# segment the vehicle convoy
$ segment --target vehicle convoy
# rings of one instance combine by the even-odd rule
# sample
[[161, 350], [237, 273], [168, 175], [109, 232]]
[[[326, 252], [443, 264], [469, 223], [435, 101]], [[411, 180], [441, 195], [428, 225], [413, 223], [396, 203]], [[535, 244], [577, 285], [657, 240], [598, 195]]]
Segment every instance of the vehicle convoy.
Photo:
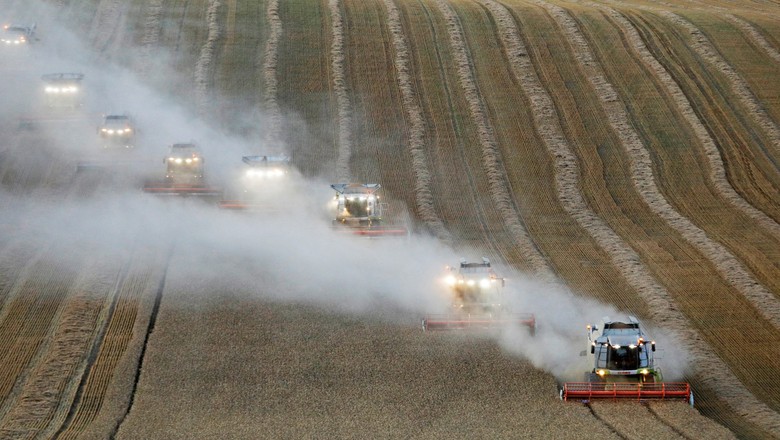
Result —
[[372, 237], [408, 236], [408, 229], [403, 226], [386, 224], [383, 216], [388, 204], [380, 202], [379, 191], [382, 185], [375, 183], [364, 184], [358, 183], [340, 183], [330, 185], [336, 192], [331, 205], [334, 215], [332, 223], [337, 230], [351, 233], [359, 236]]
[[511, 313], [504, 304], [504, 289], [506, 280], [496, 274], [487, 258], [483, 257], [481, 262], [468, 262], [462, 259], [458, 267], [447, 266], [444, 280], [451, 303], [452, 311], [446, 314], [428, 315], [422, 320], [423, 330], [445, 330], [488, 329], [511, 325], [519, 325], [528, 327], [533, 335], [536, 329], [535, 315], [528, 313]]
[[53, 73], [44, 75], [41, 77], [44, 83], [44, 91], [47, 107], [52, 108], [57, 108], [74, 109], [83, 106], [83, 99], [82, 82], [84, 78], [84, 74], [78, 73]]
[[103, 116], [102, 121], [98, 129], [98, 134], [100, 138], [102, 148], [107, 149], [130, 149], [135, 147], [136, 129], [134, 122], [128, 115], [122, 114], [108, 114]]
[[0, 38], [0, 45], [5, 46], [24, 46], [36, 41], [35, 34], [36, 25], [7, 24], [3, 26], [2, 35]]
[[[635, 317], [629, 316], [626, 321], [615, 321], [605, 317], [600, 335], [598, 327], [588, 325], [589, 352], [593, 357], [593, 369], [586, 373], [585, 382], [571, 382], [565, 383], [560, 393], [562, 400], [621, 399], [645, 400], [650, 399], [687, 399], [693, 406], [693, 395], [689, 383], [663, 383], [661, 370], [655, 360], [656, 343], [648, 337]], [[587, 351], [580, 354], [587, 355]]]
[[170, 146], [168, 154], [164, 157], [163, 162], [166, 166], [165, 179], [161, 181], [147, 182], [144, 188], [145, 192], [163, 195], [193, 195], [202, 196], [221, 195], [221, 190], [207, 186], [204, 177], [204, 168], [205, 160], [199, 148], [193, 143], [178, 143]]
[[284, 187], [290, 185], [291, 162], [289, 157], [285, 155], [257, 155], [253, 156], [243, 156], [242, 161], [245, 165], [236, 182], [236, 188], [231, 191], [231, 198], [223, 200], [218, 204], [223, 209], [260, 211], [274, 211], [278, 209], [280, 194], [284, 194]]

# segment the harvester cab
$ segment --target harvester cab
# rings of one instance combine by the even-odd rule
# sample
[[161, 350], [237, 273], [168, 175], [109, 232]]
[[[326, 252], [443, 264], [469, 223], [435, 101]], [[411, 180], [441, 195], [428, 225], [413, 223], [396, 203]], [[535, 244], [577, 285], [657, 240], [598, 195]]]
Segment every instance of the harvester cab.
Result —
[[606, 319], [599, 335], [597, 326], [588, 326], [588, 339], [590, 343], [590, 353], [594, 355], [594, 366], [591, 382], [599, 381], [616, 382], [662, 382], [661, 370], [654, 365], [654, 354], [656, 347], [655, 341], [649, 340], [640, 327], [638, 320], [630, 315], [628, 322], [612, 321]]
[[11, 24], [3, 25], [2, 34], [0, 37], [0, 45], [14, 47], [25, 46], [35, 41], [36, 41], [35, 32], [36, 24], [29, 25]]
[[356, 183], [331, 184], [336, 193], [332, 201], [332, 207], [335, 213], [332, 223], [338, 230], [351, 232], [356, 235], [367, 237], [396, 236], [408, 236], [408, 228], [401, 226], [386, 225], [383, 216], [384, 212], [387, 208], [387, 204], [380, 202], [379, 191], [382, 185], [375, 183], [364, 184]]
[[221, 190], [205, 186], [204, 173], [204, 166], [205, 160], [199, 148], [193, 143], [178, 143], [170, 146], [168, 154], [163, 158], [163, 162], [166, 166], [165, 182], [148, 182], [144, 188], [145, 192], [163, 195], [186, 195], [209, 196], [221, 195]]
[[122, 114], [108, 114], [103, 116], [102, 121], [97, 131], [100, 138], [102, 149], [131, 149], [135, 147], [135, 142], [136, 128], [134, 122], [128, 115]]
[[285, 155], [257, 155], [253, 156], [242, 156], [242, 162], [246, 165], [239, 177], [238, 188], [230, 192], [237, 195], [230, 199], [222, 200], [219, 204], [220, 208], [236, 210], [261, 211], [274, 211], [277, 203], [281, 185], [289, 184], [289, 176], [291, 172], [291, 159]]
[[624, 321], [615, 321], [605, 317], [600, 332], [598, 326], [587, 325], [589, 349], [589, 354], [593, 356], [593, 369], [586, 374], [586, 382], [565, 383], [560, 397], [565, 400], [622, 399], [646, 400], [653, 399], [686, 399], [693, 405], [693, 395], [688, 383], [663, 383], [661, 370], [655, 362], [656, 343], [648, 337], [635, 317], [630, 316]]
[[454, 297], [453, 306], [471, 312], [488, 311], [500, 305], [502, 290], [505, 285], [505, 279], [500, 277], [494, 272], [488, 259], [483, 257], [481, 262], [469, 262], [461, 260], [459, 267], [446, 267], [448, 274], [445, 278], [445, 283], [451, 288]]
[[488, 329], [517, 324], [530, 328], [531, 334], [535, 334], [536, 324], [535, 315], [528, 313], [512, 313], [503, 305], [505, 280], [496, 274], [487, 258], [483, 257], [481, 262], [469, 262], [462, 259], [458, 267], [446, 266], [446, 274], [443, 281], [451, 298], [452, 312], [448, 314], [428, 315], [424, 318], [422, 324], [424, 330], [445, 330]]
[[47, 107], [52, 108], [57, 108], [74, 109], [83, 106], [83, 99], [82, 82], [84, 78], [84, 74], [78, 73], [55, 73], [43, 75], [41, 78], [44, 83], [44, 91]]

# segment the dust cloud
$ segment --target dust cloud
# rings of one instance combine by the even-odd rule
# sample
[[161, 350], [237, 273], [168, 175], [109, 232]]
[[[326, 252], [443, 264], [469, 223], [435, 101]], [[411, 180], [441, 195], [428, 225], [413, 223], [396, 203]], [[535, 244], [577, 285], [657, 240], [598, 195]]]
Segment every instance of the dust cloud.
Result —
[[[131, 69], [105, 58], [86, 37], [63, 28], [53, 7], [40, 2], [3, 2], [9, 15], [1, 19], [20, 24], [37, 23], [38, 41], [24, 48], [0, 48], [0, 92], [3, 96], [0, 153], [0, 233], [32, 237], [36, 243], [57, 243], [58, 252], [50, 258], [72, 258], [71, 253], [62, 249], [87, 249], [108, 254], [139, 248], [175, 251], [179, 276], [194, 285], [188, 295], [224, 295], [236, 291], [252, 291], [259, 299], [310, 303], [352, 314], [371, 315], [391, 309], [392, 320], [405, 315], [417, 324], [425, 313], [443, 313], [449, 309], [447, 290], [441, 282], [445, 264], [456, 264], [462, 256], [476, 261], [482, 256], [470, 251], [449, 248], [428, 235], [416, 234], [407, 239], [366, 240], [333, 231], [326, 206], [333, 194], [326, 179], [292, 172], [286, 185], [278, 187], [272, 198], [276, 209], [270, 214], [219, 211], [215, 202], [191, 197], [155, 197], [140, 191], [144, 181], [161, 177], [167, 144], [195, 141], [204, 152], [207, 184], [233, 191], [243, 155], [289, 153], [283, 145], [267, 143], [263, 136], [235, 136], [199, 116], [193, 104], [166, 92], [188, 79], [168, 68], [169, 54], [156, 50], [150, 63], [158, 67], [141, 78]], [[561, 379], [578, 380], [590, 368], [589, 357], [578, 356], [587, 346], [586, 323], [601, 325], [601, 317], [624, 318], [627, 313], [572, 293], [561, 285], [544, 284], [510, 268], [501, 268], [501, 275], [507, 278], [506, 297], [512, 311], [534, 313], [539, 327], [534, 337], [524, 328], [507, 328], [494, 335], [508, 353], [523, 357]], [[102, 113], [131, 114], [140, 129], [136, 148], [122, 155], [100, 152], [96, 128]], [[75, 109], [50, 109], [43, 101], [41, 75], [60, 72], [83, 72], [83, 105]], [[685, 372], [684, 355], [675, 351], [674, 336], [647, 329], [665, 351], [666, 375], [677, 377]], [[240, 126], [268, 126], [269, 120], [257, 108], [239, 112]], [[100, 163], [99, 178], [75, 171], [79, 162]], [[139, 55], [141, 49], [123, 48], [125, 61]], [[81, 185], [95, 190], [83, 197], [71, 188]], [[20, 129], [23, 120], [35, 121], [33, 129]], [[207, 292], [197, 288], [198, 283], [218, 287]]]

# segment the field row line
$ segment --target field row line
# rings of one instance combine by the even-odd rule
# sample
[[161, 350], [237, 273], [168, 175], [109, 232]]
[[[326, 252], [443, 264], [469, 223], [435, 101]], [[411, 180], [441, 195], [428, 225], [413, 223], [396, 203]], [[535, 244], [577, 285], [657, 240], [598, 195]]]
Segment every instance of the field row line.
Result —
[[[712, 43], [700, 29], [682, 17], [670, 11], [661, 11], [660, 15], [685, 29], [691, 36], [693, 42], [692, 47], [702, 58], [712, 65], [727, 78], [735, 95], [751, 115], [766, 132], [770, 139], [775, 154], [780, 154], [780, 130], [775, 122], [771, 119], [750, 89], [746, 81], [718, 52]], [[743, 208], [750, 216], [763, 223], [772, 223], [765, 226], [776, 234], [780, 234], [780, 225], [760, 211], [754, 208], [742, 200], [747, 207]]]
[[153, 302], [143, 335], [143, 340], [140, 345], [140, 351], [134, 367], [132, 383], [129, 393], [129, 399], [122, 413], [116, 421], [109, 436], [112, 440], [115, 439], [124, 422], [131, 411], [135, 401], [138, 386], [144, 363], [149, 340], [155, 329], [157, 319], [161, 303], [165, 288], [168, 272], [174, 251], [176, 247], [174, 243], [167, 251], [163, 261], [161, 262], [163, 267], [159, 283], [154, 294]]
[[196, 63], [194, 76], [196, 101], [198, 112], [201, 116], [206, 116], [209, 103], [209, 90], [211, 87], [211, 76], [216, 50], [217, 42], [222, 36], [222, 31], [219, 24], [219, 10], [222, 4], [220, 0], [209, 0], [206, 14], [207, 28], [208, 29], [206, 41], [201, 48], [199, 57]]
[[[746, 389], [725, 363], [702, 338], [695, 329], [691, 328], [685, 315], [675, 306], [670, 294], [640, 263], [635, 253], [636, 263], [626, 274], [627, 278], [649, 305], [653, 321], [676, 332], [700, 373], [703, 381], [741, 415], [767, 430], [777, 432], [780, 428], [780, 416]], [[552, 4], [537, 0], [535, 1], [546, 9], [558, 23], [570, 42], [580, 66], [605, 106], [614, 130], [621, 136], [622, 142], [632, 150], [636, 149], [632, 140], [630, 124], [624, 111], [618, 103], [617, 94], [594, 57], [588, 44], [574, 20], [567, 11], [562, 8]], [[610, 254], [618, 249], [605, 248]], [[647, 190], [639, 192], [647, 194]], [[632, 250], [624, 250], [633, 254]]]
[[763, 49], [766, 53], [769, 56], [777, 62], [780, 63], [780, 51], [771, 44], [769, 42], [752, 24], [732, 14], [725, 14], [724, 17], [735, 25], [757, 45]]
[[66, 267], [66, 264], [42, 261], [35, 265], [39, 270], [34, 271], [32, 276], [15, 286], [8, 306], [4, 308], [0, 328], [0, 402], [0, 419], [4, 418], [13, 407], [31, 369], [35, 362], [46, 350], [56, 326], [52, 324], [57, 321], [70, 290], [76, 281], [76, 276], [71, 268]]
[[266, 15], [269, 29], [269, 33], [264, 52], [263, 63], [263, 75], [265, 83], [264, 98], [266, 110], [270, 119], [268, 140], [272, 142], [279, 142], [281, 137], [281, 113], [277, 98], [278, 88], [277, 72], [279, 43], [283, 32], [283, 27], [281, 19], [279, 15], [279, 0], [268, 0], [266, 11]]
[[449, 3], [445, 0], [436, 0], [435, 3], [445, 20], [461, 89], [468, 103], [471, 116], [477, 127], [477, 133], [482, 152], [483, 167], [487, 176], [490, 195], [506, 227], [515, 239], [523, 255], [530, 263], [538, 277], [548, 282], [555, 282], [556, 276], [552, 268], [533, 243], [522, 221], [512, 203], [512, 196], [509, 191], [501, 156], [495, 136], [494, 130], [485, 111], [481, 95], [477, 87], [472, 68], [472, 64], [459, 19]]
[[97, 6], [92, 27], [89, 34], [89, 39], [101, 53], [111, 37], [117, 29], [121, 13], [120, 0], [101, 0]]
[[344, 37], [344, 24], [339, 0], [328, 0], [331, 22], [331, 68], [333, 90], [336, 97], [338, 126], [338, 143], [335, 174], [335, 178], [340, 182], [351, 181], [351, 176], [349, 164], [351, 155], [352, 129], [352, 106], [347, 89], [347, 83], [344, 64], [345, 60]]
[[[647, 205], [671, 227], [678, 232], [712, 262], [720, 274], [749, 300], [761, 315], [776, 327], [780, 329], [780, 301], [753, 277], [744, 266], [725, 246], [709, 238], [704, 231], [674, 209], [658, 188], [652, 168], [652, 160], [648, 150], [631, 124], [623, 105], [618, 101], [604, 102], [604, 106], [608, 108], [610, 122], [631, 159], [633, 179], [635, 186]], [[606, 8], [606, 12], [618, 23], [634, 51], [639, 54], [643, 62], [655, 73], [686, 119], [694, 128], [700, 140], [707, 145], [707, 155], [712, 165], [721, 164], [719, 175], [722, 179], [719, 186], [725, 186], [733, 192], [732, 196], [738, 197], [735, 191], [727, 184], [721, 162], [714, 157], [719, 158], [714, 142], [693, 110], [692, 105], [671, 75], [649, 51], [635, 27], [620, 13], [610, 8]], [[610, 84], [606, 83], [610, 94], [617, 94]], [[741, 202], [747, 204], [743, 199], [739, 198]]]
[[75, 293], [69, 297], [56, 324], [46, 351], [21, 388], [14, 407], [4, 416], [0, 430], [0, 437], [32, 438], [47, 428], [56, 415], [68, 393], [67, 391], [84, 359], [85, 349], [95, 332], [95, 327], [105, 302], [105, 293], [115, 281], [116, 271], [109, 260], [97, 260], [87, 265], [86, 274], [70, 290]]
[[150, 0], [145, 13], [143, 21], [143, 32], [141, 40], [141, 51], [140, 58], [139, 75], [143, 77], [150, 72], [152, 65], [151, 66], [152, 51], [157, 45], [159, 41], [162, 24], [161, 18], [163, 11], [163, 0]]
[[415, 199], [419, 217], [431, 232], [440, 240], [448, 244], [452, 244], [452, 236], [436, 213], [431, 185], [432, 176], [426, 156], [425, 143], [427, 126], [419, 99], [414, 89], [411, 74], [409, 45], [401, 23], [400, 13], [394, 0], [383, 0], [388, 14], [387, 26], [393, 41], [394, 53], [394, 64], [399, 88], [401, 92], [402, 101], [409, 123], [409, 132], [407, 140], [407, 147], [412, 159], [412, 166], [415, 177]]

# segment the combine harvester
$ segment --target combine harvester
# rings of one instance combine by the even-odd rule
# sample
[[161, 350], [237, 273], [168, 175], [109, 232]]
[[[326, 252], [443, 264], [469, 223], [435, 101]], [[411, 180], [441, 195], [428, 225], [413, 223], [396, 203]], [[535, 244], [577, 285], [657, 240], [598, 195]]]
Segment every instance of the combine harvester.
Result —
[[409, 229], [403, 226], [385, 224], [383, 216], [388, 204], [380, 202], [379, 192], [381, 184], [339, 183], [330, 185], [337, 192], [332, 201], [332, 207], [335, 212], [335, 217], [332, 221], [334, 228], [338, 231], [369, 238], [384, 237], [409, 237]]
[[135, 152], [137, 128], [132, 118], [125, 114], [107, 114], [102, 116], [102, 121], [97, 130], [99, 149], [92, 158], [79, 161], [77, 165], [77, 172], [103, 170], [117, 171], [134, 168], [141, 172], [144, 168], [148, 168], [149, 160], [140, 160]]
[[428, 315], [422, 321], [423, 330], [486, 330], [515, 325], [528, 327], [532, 335], [535, 335], [536, 325], [535, 315], [530, 313], [510, 313], [503, 304], [504, 289], [506, 281], [495, 273], [489, 260], [483, 257], [481, 262], [474, 263], [462, 260], [457, 268], [448, 266], [444, 281], [451, 296], [453, 312], [448, 314]]
[[113, 149], [133, 149], [135, 146], [137, 129], [133, 120], [127, 114], [108, 114], [103, 116], [102, 121], [97, 131], [100, 138], [102, 148], [106, 150]]
[[238, 197], [220, 201], [219, 207], [223, 209], [251, 211], [273, 212], [280, 209], [280, 194], [284, 193], [284, 187], [290, 185], [291, 164], [289, 156], [283, 155], [259, 155], [241, 157], [245, 167], [239, 178], [238, 189], [233, 193], [239, 193]]
[[38, 40], [35, 35], [36, 24], [29, 25], [11, 24], [3, 25], [2, 33], [0, 36], [0, 46], [9, 46], [13, 47], [26, 46]]
[[222, 190], [205, 185], [204, 172], [204, 165], [205, 161], [198, 147], [192, 143], [179, 143], [169, 146], [169, 152], [162, 161], [166, 166], [165, 180], [161, 181], [147, 182], [143, 189], [146, 192], [161, 195], [192, 196], [221, 196]]
[[[636, 318], [629, 315], [627, 322], [615, 321], [605, 318], [600, 336], [593, 337], [599, 329], [595, 326], [588, 325], [588, 340], [590, 344], [590, 354], [594, 355], [594, 368], [586, 374], [586, 382], [566, 382], [560, 392], [561, 400], [589, 401], [599, 399], [624, 400], [686, 400], [692, 407], [694, 401], [692, 389], [688, 383], [662, 382], [662, 374], [655, 361], [656, 343], [647, 337]], [[580, 356], [585, 356], [587, 352], [582, 352]]]
[[19, 119], [18, 129], [23, 130], [35, 130], [42, 124], [72, 123], [85, 120], [89, 116], [80, 111], [84, 103], [82, 83], [85, 74], [77, 73], [54, 73], [42, 75], [44, 100], [46, 111], [38, 115], [24, 116]]

